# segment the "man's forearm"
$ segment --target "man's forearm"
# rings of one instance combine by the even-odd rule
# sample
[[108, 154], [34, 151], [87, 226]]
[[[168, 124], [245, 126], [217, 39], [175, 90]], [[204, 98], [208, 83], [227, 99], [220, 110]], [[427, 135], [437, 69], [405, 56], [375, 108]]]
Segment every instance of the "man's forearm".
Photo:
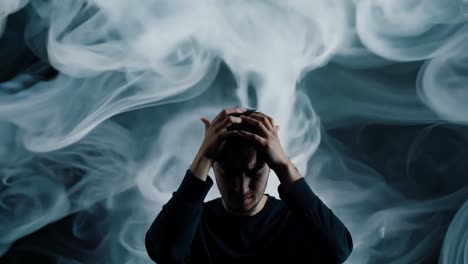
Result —
[[298, 170], [294, 164], [289, 160], [286, 161], [280, 164], [275, 168], [275, 172], [279, 179], [281, 184], [282, 185], [284, 190], [287, 192], [294, 183], [298, 180], [303, 177]]
[[178, 189], [164, 206], [151, 225], [145, 237], [145, 244], [149, 257], [158, 263], [182, 263], [186, 256], [194, 238], [200, 219], [202, 212], [203, 201], [207, 194], [213, 183], [212, 178], [207, 178], [206, 181], [202, 181], [189, 170], [186, 170], [186, 173]]
[[204, 155], [203, 150], [200, 149], [197, 154], [192, 163], [190, 167], [190, 170], [194, 176], [204, 181], [206, 181], [208, 176], [209, 171], [213, 163], [213, 161], [209, 159]]
[[352, 252], [353, 248], [353, 242], [350, 232], [337, 216], [330, 210], [312, 190], [303, 177], [291, 161], [279, 167], [276, 172], [280, 180], [281, 184], [278, 189], [280, 196], [289, 208], [294, 212], [296, 216], [301, 218], [320, 236], [316, 236], [323, 241], [324, 248], [333, 262], [344, 262]]

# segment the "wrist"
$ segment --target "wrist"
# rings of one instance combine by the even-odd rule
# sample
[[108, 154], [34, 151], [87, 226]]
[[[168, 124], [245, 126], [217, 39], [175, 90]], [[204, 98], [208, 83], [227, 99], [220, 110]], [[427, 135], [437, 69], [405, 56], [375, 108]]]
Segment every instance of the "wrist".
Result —
[[277, 169], [275, 172], [279, 179], [283, 189], [286, 191], [290, 189], [291, 187], [295, 182], [303, 177], [300, 173], [297, 168], [292, 162], [288, 160], [289, 161], [278, 164]]
[[202, 150], [200, 150], [195, 157], [191, 164], [190, 169], [193, 175], [204, 181], [206, 181], [207, 177], [208, 177], [208, 173], [213, 163], [213, 160], [207, 157], [206, 156]]
[[289, 170], [290, 170], [291, 167], [294, 168], [294, 166], [290, 160], [288, 159], [289, 160], [285, 160], [276, 164], [271, 168], [277, 175], [282, 174], [283, 174]]

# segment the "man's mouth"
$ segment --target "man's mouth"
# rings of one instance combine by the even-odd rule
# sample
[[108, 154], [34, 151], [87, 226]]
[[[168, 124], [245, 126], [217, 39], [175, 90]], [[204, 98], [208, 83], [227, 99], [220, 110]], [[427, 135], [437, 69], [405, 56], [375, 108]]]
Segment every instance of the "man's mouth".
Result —
[[241, 196], [240, 199], [241, 200], [246, 200], [254, 196], [252, 195], [243, 195], [245, 196]]

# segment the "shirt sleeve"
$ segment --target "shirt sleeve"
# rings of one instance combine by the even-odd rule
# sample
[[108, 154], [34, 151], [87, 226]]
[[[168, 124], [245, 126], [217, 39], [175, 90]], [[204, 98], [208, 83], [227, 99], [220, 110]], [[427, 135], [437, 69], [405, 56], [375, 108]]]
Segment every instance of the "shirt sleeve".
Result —
[[151, 225], [145, 236], [145, 247], [150, 258], [157, 263], [186, 263], [189, 252], [195, 233], [200, 221], [204, 200], [209, 190], [213, 184], [213, 179], [208, 175], [206, 182], [193, 175], [189, 168], [188, 169], [177, 191], [173, 192], [171, 199], [167, 202]]
[[347, 228], [339, 219], [321, 200], [311, 189], [303, 177], [293, 183], [293, 184], [289, 190], [285, 191], [280, 183], [278, 191], [280, 197], [294, 214], [305, 221], [305, 223], [310, 225], [319, 235], [328, 250], [328, 255], [332, 256], [334, 262], [341, 263], [347, 259], [353, 250], [353, 243], [351, 235]]

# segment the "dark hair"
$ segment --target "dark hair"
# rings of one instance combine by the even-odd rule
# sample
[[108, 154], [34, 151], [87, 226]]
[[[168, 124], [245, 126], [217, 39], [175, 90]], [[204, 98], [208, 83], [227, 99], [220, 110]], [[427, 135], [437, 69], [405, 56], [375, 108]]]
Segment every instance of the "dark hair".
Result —
[[[239, 159], [246, 162], [250, 162], [254, 158], [257, 153], [257, 147], [251, 142], [239, 136], [233, 136], [225, 139], [225, 142], [216, 160], [220, 164], [222, 164], [228, 160], [233, 158], [233, 154]], [[257, 133], [256, 129], [252, 125], [245, 123], [240, 124], [236, 123], [227, 127], [226, 131], [239, 130], [246, 131], [252, 133]], [[232, 113], [227, 116], [239, 116], [243, 115], [248, 116], [253, 113], [257, 113], [256, 109], [248, 109], [247, 107], [247, 111], [240, 113]]]

